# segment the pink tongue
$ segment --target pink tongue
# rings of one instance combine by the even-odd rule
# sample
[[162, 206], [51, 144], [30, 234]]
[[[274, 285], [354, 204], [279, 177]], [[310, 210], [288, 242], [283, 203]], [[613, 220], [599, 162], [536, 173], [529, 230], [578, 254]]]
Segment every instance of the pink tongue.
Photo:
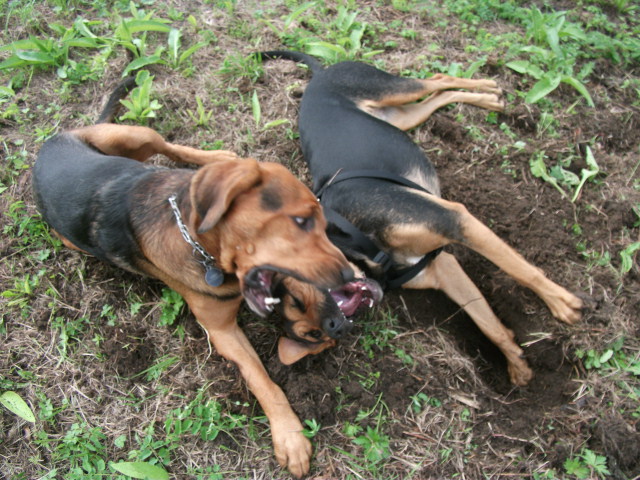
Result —
[[[343, 291], [332, 291], [331, 293], [334, 300], [337, 304], [345, 316], [349, 317], [354, 314], [360, 304], [361, 300], [361, 296], [357, 290], [354, 290], [353, 294], [348, 296], [343, 294]], [[350, 290], [349, 294], [353, 293]]]

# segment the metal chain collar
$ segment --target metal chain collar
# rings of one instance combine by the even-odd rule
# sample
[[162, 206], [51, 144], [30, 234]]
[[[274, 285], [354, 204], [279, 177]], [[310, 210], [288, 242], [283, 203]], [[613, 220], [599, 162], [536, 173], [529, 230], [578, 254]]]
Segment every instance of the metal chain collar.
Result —
[[215, 287], [220, 286], [224, 280], [224, 274], [221, 269], [215, 266], [215, 258], [206, 251], [203, 246], [192, 238], [184, 222], [180, 211], [177, 205], [176, 196], [175, 194], [168, 198], [171, 207], [175, 217], [177, 225], [185, 241], [192, 247], [194, 257], [198, 254], [203, 260], [196, 260], [205, 268], [205, 279], [208, 284]]

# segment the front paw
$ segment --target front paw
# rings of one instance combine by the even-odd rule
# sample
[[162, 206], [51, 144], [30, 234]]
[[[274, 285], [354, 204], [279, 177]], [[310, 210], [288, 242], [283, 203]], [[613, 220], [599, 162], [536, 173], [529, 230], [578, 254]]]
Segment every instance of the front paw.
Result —
[[550, 302], [549, 306], [552, 313], [556, 318], [565, 323], [570, 324], [578, 322], [582, 316], [582, 311], [586, 304], [578, 297], [566, 291], [561, 295], [559, 295]]
[[281, 466], [287, 468], [292, 475], [300, 479], [309, 472], [312, 449], [310, 441], [301, 433], [302, 427], [295, 429], [272, 429], [273, 442], [276, 459]]

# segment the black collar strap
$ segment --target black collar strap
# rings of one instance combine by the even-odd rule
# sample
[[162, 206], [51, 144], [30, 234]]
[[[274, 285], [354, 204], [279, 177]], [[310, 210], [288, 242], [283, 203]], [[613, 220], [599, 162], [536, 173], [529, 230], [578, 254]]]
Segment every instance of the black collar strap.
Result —
[[[338, 228], [341, 233], [330, 233], [329, 237], [336, 244], [346, 244], [363, 254], [371, 261], [381, 266], [384, 275], [381, 281], [383, 288], [394, 289], [400, 287], [420, 273], [440, 252], [442, 248], [437, 249], [428, 253], [412, 266], [400, 268], [387, 253], [379, 249], [371, 239], [364, 234], [354, 225], [336, 211], [323, 205], [325, 216], [328, 222]], [[329, 187], [346, 180], [356, 178], [374, 178], [388, 181], [427, 193], [431, 193], [418, 184], [398, 175], [376, 170], [361, 170], [345, 171], [341, 169], [328, 180], [318, 191], [316, 195], [318, 199], [322, 204], [322, 196]]]

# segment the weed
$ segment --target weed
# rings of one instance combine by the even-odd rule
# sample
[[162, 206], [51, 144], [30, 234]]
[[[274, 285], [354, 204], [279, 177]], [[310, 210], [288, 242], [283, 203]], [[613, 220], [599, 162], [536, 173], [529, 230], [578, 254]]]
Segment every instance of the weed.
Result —
[[[355, 461], [350, 463], [359, 469], [367, 471], [377, 477], [380, 471], [381, 463], [391, 457], [390, 442], [389, 437], [383, 433], [382, 428], [386, 421], [386, 417], [383, 413], [384, 410], [388, 410], [385, 404], [381, 400], [381, 395], [374, 406], [369, 411], [360, 411], [357, 415], [354, 423], [346, 422], [343, 431], [346, 436], [350, 438], [353, 443], [361, 448], [363, 453], [361, 458], [364, 464], [359, 466]], [[373, 425], [363, 425], [361, 424], [372, 416]]]
[[[5, 162], [2, 177], [0, 177], [0, 181], [4, 184], [9, 184], [13, 182], [15, 178], [24, 170], [29, 169], [28, 158], [28, 152], [23, 148], [19, 148], [13, 153], [6, 142], [2, 142], [3, 147], [5, 154]], [[17, 147], [22, 147], [21, 143], [17, 145]]]
[[581, 349], [576, 351], [576, 356], [583, 361], [585, 368], [589, 370], [596, 370], [600, 371], [604, 374], [608, 374], [611, 372], [625, 372], [636, 376], [640, 376], [640, 358], [637, 356], [630, 358], [624, 348], [624, 344], [625, 338], [621, 336], [607, 347], [604, 351], [598, 352], [592, 349], [587, 351]]
[[35, 423], [35, 416], [28, 404], [24, 401], [20, 395], [12, 391], [6, 391], [0, 395], [0, 404], [13, 413], [28, 422]]
[[[320, 58], [331, 64], [346, 60], [368, 59], [383, 51], [381, 50], [372, 50], [366, 46], [365, 35], [369, 27], [368, 23], [357, 21], [358, 12], [351, 10], [343, 4], [337, 7], [336, 15], [329, 22], [325, 20], [320, 22], [312, 15], [312, 11], [317, 7], [316, 3], [310, 2], [302, 5], [288, 15], [285, 19], [285, 28], [280, 30], [269, 22], [267, 24], [281, 40], [284, 44], [294, 49], [302, 50], [309, 54]], [[293, 27], [303, 17], [308, 30]]]
[[195, 112], [190, 109], [187, 109], [187, 113], [196, 126], [205, 128], [209, 128], [211, 119], [213, 115], [213, 110], [206, 110], [200, 97], [196, 96], [196, 101], [197, 107]]
[[[568, 199], [573, 203], [576, 201], [585, 183], [600, 173], [600, 169], [593, 156], [591, 149], [587, 145], [585, 160], [587, 164], [588, 168], [582, 168], [579, 176], [571, 171], [566, 169], [571, 163], [571, 157], [568, 157], [558, 163], [550, 169], [548, 169], [544, 159], [547, 158], [544, 151], [536, 152], [530, 160], [530, 166], [531, 172], [535, 177], [540, 178], [550, 184], [559, 191], [564, 198]], [[570, 198], [565, 189], [573, 190], [573, 194]]]
[[166, 326], [173, 325], [184, 307], [185, 303], [182, 297], [178, 293], [171, 289], [167, 288], [162, 288], [162, 301], [160, 306], [161, 312], [159, 325]]
[[391, 347], [390, 341], [398, 335], [397, 331], [392, 328], [397, 320], [389, 311], [384, 315], [378, 315], [374, 318], [370, 318], [367, 322], [363, 322], [364, 330], [359, 339], [360, 344], [369, 358], [373, 359], [382, 349]]
[[[99, 427], [93, 427], [85, 422], [73, 424], [60, 440], [48, 435], [44, 430], [39, 430], [35, 436], [35, 443], [49, 452], [52, 464], [60, 463], [68, 466], [68, 472], [65, 478], [72, 480], [99, 480], [109, 474], [105, 460], [105, 447], [104, 442], [106, 437]], [[55, 473], [53, 477], [41, 477], [44, 478], [55, 478]]]
[[2, 234], [9, 235], [19, 244], [32, 250], [36, 248], [42, 248], [46, 249], [46, 245], [53, 245], [56, 250], [60, 249], [62, 245], [61, 241], [56, 237], [52, 237], [48, 227], [43, 221], [39, 214], [31, 214], [23, 201], [17, 201], [10, 204], [8, 210], [3, 213], [11, 220], [3, 227]]
[[173, 445], [177, 444], [182, 435], [197, 435], [202, 441], [214, 441], [222, 431], [231, 434], [231, 431], [246, 424], [247, 416], [228, 413], [220, 402], [212, 398], [205, 399], [206, 393], [206, 387], [202, 387], [194, 398], [187, 406], [170, 411], [164, 425], [167, 443]]
[[[120, 18], [119, 23], [115, 29], [113, 35], [115, 44], [123, 47], [130, 51], [136, 60], [145, 57], [152, 58], [152, 55], [148, 55], [147, 51], [149, 47], [147, 41], [149, 32], [156, 32], [169, 34], [172, 28], [168, 25], [169, 21], [158, 17], [154, 17], [152, 12], [146, 13], [142, 10], [137, 9], [134, 3], [130, 2], [130, 8], [131, 18]], [[154, 55], [159, 58], [164, 47], [159, 47], [154, 51]], [[135, 35], [141, 33], [139, 37]]]
[[411, 401], [411, 407], [414, 413], [417, 414], [422, 412], [427, 406], [438, 408], [442, 406], [442, 402], [436, 398], [430, 397], [424, 393], [421, 392], [417, 394], [410, 397]]
[[36, 290], [40, 284], [41, 278], [44, 274], [45, 270], [41, 268], [35, 275], [27, 274], [22, 278], [14, 280], [14, 287], [3, 291], [0, 294], [1, 297], [8, 300], [4, 303], [8, 307], [14, 307], [20, 309], [23, 317], [27, 317], [31, 309], [31, 303], [33, 300]]
[[257, 59], [256, 55], [250, 54], [252, 55], [243, 56], [236, 54], [232, 54], [225, 58], [219, 70], [219, 73], [232, 78], [247, 78], [253, 83], [263, 75], [262, 63]]
[[308, 420], [304, 420], [305, 426], [302, 432], [304, 436], [310, 439], [314, 438], [321, 429], [321, 425], [314, 419]]
[[0, 47], [0, 51], [11, 51], [11, 56], [0, 63], [0, 70], [16, 69], [28, 67], [55, 68], [59, 77], [77, 83], [89, 78], [97, 80], [97, 73], [85, 64], [80, 64], [70, 59], [70, 51], [74, 48], [80, 48], [99, 49], [105, 45], [104, 41], [92, 33], [89, 22], [79, 17], [70, 28], [54, 23], [49, 25], [51, 29], [58, 34], [58, 38], [39, 39], [34, 37], [13, 42], [8, 45]]
[[113, 463], [113, 462], [108, 465], [118, 472], [136, 479], [151, 480], [169, 480], [169, 474], [162, 468], [147, 462], [123, 462]]
[[80, 317], [74, 320], [58, 316], [53, 319], [52, 324], [53, 329], [58, 331], [59, 338], [57, 348], [60, 356], [59, 363], [67, 359], [71, 348], [74, 344], [80, 341], [80, 337], [84, 332], [89, 322], [85, 317]]
[[632, 268], [634, 264], [634, 259], [638, 251], [640, 251], [640, 242], [633, 242], [622, 250], [619, 255], [620, 255], [621, 261], [620, 273], [623, 275], [629, 272]]
[[584, 447], [579, 454], [566, 460], [563, 465], [567, 474], [572, 475], [579, 479], [596, 478], [604, 478], [611, 474], [610, 473], [607, 467], [606, 457], [595, 454], [594, 452]]
[[137, 87], [130, 92], [127, 99], [119, 100], [128, 110], [118, 120], [131, 120], [142, 125], [147, 125], [150, 118], [155, 118], [157, 110], [163, 108], [157, 100], [151, 99], [152, 83], [154, 77], [150, 75], [148, 71], [142, 70], [137, 73], [136, 78]]
[[134, 378], [140, 376], [145, 375], [145, 380], [149, 382], [157, 380], [167, 369], [179, 361], [179, 357], [167, 355], [158, 359], [156, 363], [148, 368], [134, 375]]

